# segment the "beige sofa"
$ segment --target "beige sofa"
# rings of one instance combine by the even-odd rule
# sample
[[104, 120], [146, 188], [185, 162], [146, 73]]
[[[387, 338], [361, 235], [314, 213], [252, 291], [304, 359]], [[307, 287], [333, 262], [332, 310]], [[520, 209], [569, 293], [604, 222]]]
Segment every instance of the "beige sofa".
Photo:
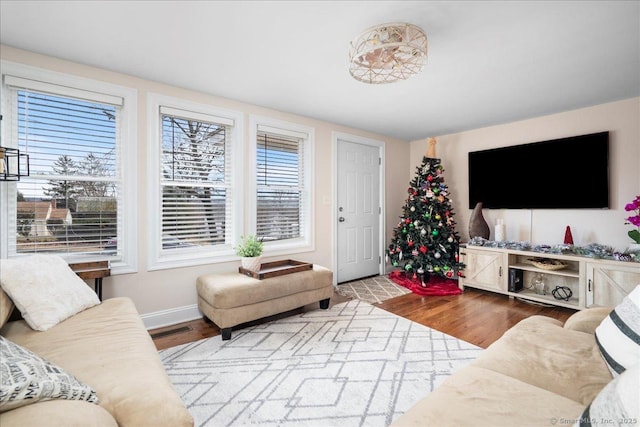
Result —
[[[55, 399], [36, 402], [0, 413], [0, 427], [51, 426], [93, 426], [170, 427], [193, 426], [193, 419], [171, 384], [162, 364], [155, 346], [132, 301], [127, 298], [112, 298], [81, 312], [44, 331], [37, 331], [30, 328], [24, 320], [8, 321], [0, 330], [0, 335], [60, 367], [94, 389], [99, 399], [98, 405], [84, 401]], [[5, 293], [0, 291], [0, 326], [4, 322], [11, 307], [11, 302]]]
[[573, 425], [600, 391], [613, 379], [595, 341], [594, 330], [612, 309], [594, 308], [575, 313], [565, 324], [549, 317], [535, 316], [522, 320], [491, 345], [470, 365], [455, 373], [403, 415], [393, 422], [391, 426], [438, 426], [534, 426]]

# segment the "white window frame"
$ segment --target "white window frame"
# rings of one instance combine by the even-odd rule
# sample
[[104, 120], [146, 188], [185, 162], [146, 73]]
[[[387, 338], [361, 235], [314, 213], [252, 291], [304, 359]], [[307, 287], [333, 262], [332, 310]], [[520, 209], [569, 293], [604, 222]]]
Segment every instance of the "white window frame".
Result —
[[303, 208], [302, 217], [301, 238], [289, 239], [270, 242], [265, 242], [263, 256], [278, 256], [315, 251], [315, 223], [314, 219], [315, 211], [314, 201], [315, 197], [315, 184], [313, 167], [315, 155], [314, 146], [315, 128], [299, 124], [257, 115], [250, 115], [250, 134], [248, 148], [248, 168], [250, 172], [247, 176], [247, 191], [248, 197], [246, 201], [247, 220], [245, 224], [246, 234], [255, 234], [257, 219], [257, 139], [259, 127], [271, 128], [275, 131], [282, 130], [284, 136], [291, 133], [307, 135], [302, 141], [303, 147], [304, 177], [302, 177], [306, 191], [303, 192], [302, 204]]
[[[2, 99], [1, 112], [3, 116], [2, 125], [2, 145], [12, 147], [15, 142], [8, 124], [13, 118], [14, 108], [10, 103], [11, 97], [7, 96], [9, 89], [5, 84], [5, 75], [11, 76], [36, 82], [48, 89], [55, 89], [55, 95], [73, 97], [85, 95], [95, 100], [113, 97], [121, 98], [123, 102], [120, 113], [120, 142], [118, 156], [121, 167], [122, 184], [119, 189], [122, 217], [118, 219], [118, 242], [121, 253], [120, 258], [111, 262], [111, 274], [137, 273], [137, 217], [138, 208], [137, 201], [137, 90], [132, 88], [48, 70], [3, 60], [0, 64], [2, 72], [2, 81], [0, 95]], [[0, 197], [2, 208], [0, 212], [0, 235], [8, 237], [0, 240], [0, 258], [22, 256], [22, 254], [9, 253], [9, 236], [16, 236], [15, 224], [9, 224], [9, 218], [15, 216], [8, 214], [11, 209], [16, 209], [16, 203], [9, 195], [15, 195], [15, 183], [4, 182], [0, 184]], [[88, 261], [89, 256], [79, 258], [61, 254], [68, 262]], [[97, 256], [91, 256], [91, 260], [99, 259]]]
[[[157, 93], [148, 93], [147, 98], [148, 148], [148, 175], [147, 184], [149, 217], [148, 226], [148, 271], [224, 262], [238, 260], [234, 248], [238, 233], [242, 226], [243, 164], [243, 113], [211, 106]], [[176, 250], [162, 250], [162, 202], [160, 176], [162, 155], [161, 140], [161, 108], [181, 110], [188, 113], [189, 117], [197, 120], [213, 116], [233, 121], [230, 134], [232, 145], [231, 164], [230, 162], [232, 183], [231, 190], [232, 203], [229, 217], [233, 220], [227, 225], [230, 230], [226, 237], [227, 243], [213, 247], [203, 247], [183, 248]]]

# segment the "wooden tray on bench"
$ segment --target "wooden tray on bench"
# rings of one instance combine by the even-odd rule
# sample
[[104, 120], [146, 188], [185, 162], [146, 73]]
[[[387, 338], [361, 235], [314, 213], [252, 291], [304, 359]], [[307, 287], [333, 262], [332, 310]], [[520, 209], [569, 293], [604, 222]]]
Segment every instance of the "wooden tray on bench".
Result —
[[287, 259], [289, 260], [275, 261], [276, 262], [263, 263], [259, 272], [253, 272], [242, 267], [239, 267], [239, 273], [255, 278], [260, 280], [298, 272], [309, 270], [313, 269], [313, 264]]

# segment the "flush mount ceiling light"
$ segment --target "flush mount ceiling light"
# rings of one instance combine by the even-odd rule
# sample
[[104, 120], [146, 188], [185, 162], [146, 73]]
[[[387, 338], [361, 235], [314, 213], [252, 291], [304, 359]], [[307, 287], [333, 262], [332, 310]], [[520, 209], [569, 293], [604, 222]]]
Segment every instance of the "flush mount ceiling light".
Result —
[[427, 38], [423, 30], [414, 25], [406, 23], [390, 23], [369, 28], [351, 42], [350, 56], [350, 74], [357, 80], [367, 83], [376, 84], [387, 83], [406, 79], [422, 70], [427, 54]]

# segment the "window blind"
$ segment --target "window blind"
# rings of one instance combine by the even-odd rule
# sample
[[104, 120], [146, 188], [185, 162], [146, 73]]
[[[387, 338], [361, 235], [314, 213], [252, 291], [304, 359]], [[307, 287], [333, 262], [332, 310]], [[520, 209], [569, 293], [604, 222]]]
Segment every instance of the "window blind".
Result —
[[287, 133], [270, 128], [259, 126], [257, 134], [257, 170], [256, 181], [257, 193], [256, 234], [265, 241], [272, 241], [290, 239], [300, 237], [303, 229], [303, 193], [304, 189], [303, 152], [303, 135], [292, 132]]
[[229, 190], [231, 183], [231, 172], [228, 166], [231, 156], [231, 121], [199, 114], [161, 107], [162, 142], [161, 178], [162, 204], [162, 250], [197, 246], [220, 245], [227, 243], [228, 239], [232, 198]]
[[[94, 93], [75, 90], [72, 97], [51, 94], [57, 86], [44, 84], [48, 93], [14, 88], [11, 94], [11, 103], [14, 109], [9, 134], [13, 143], [23, 152], [29, 155], [30, 177], [22, 178], [16, 185], [14, 216], [11, 220], [15, 227], [15, 239], [10, 239], [10, 253], [38, 253], [42, 252], [80, 255], [95, 254], [115, 256], [118, 252], [117, 235], [121, 228], [120, 195], [121, 178], [118, 155], [120, 107], [112, 104], [80, 99], [82, 94], [92, 98]], [[61, 88], [66, 94], [68, 88]]]

